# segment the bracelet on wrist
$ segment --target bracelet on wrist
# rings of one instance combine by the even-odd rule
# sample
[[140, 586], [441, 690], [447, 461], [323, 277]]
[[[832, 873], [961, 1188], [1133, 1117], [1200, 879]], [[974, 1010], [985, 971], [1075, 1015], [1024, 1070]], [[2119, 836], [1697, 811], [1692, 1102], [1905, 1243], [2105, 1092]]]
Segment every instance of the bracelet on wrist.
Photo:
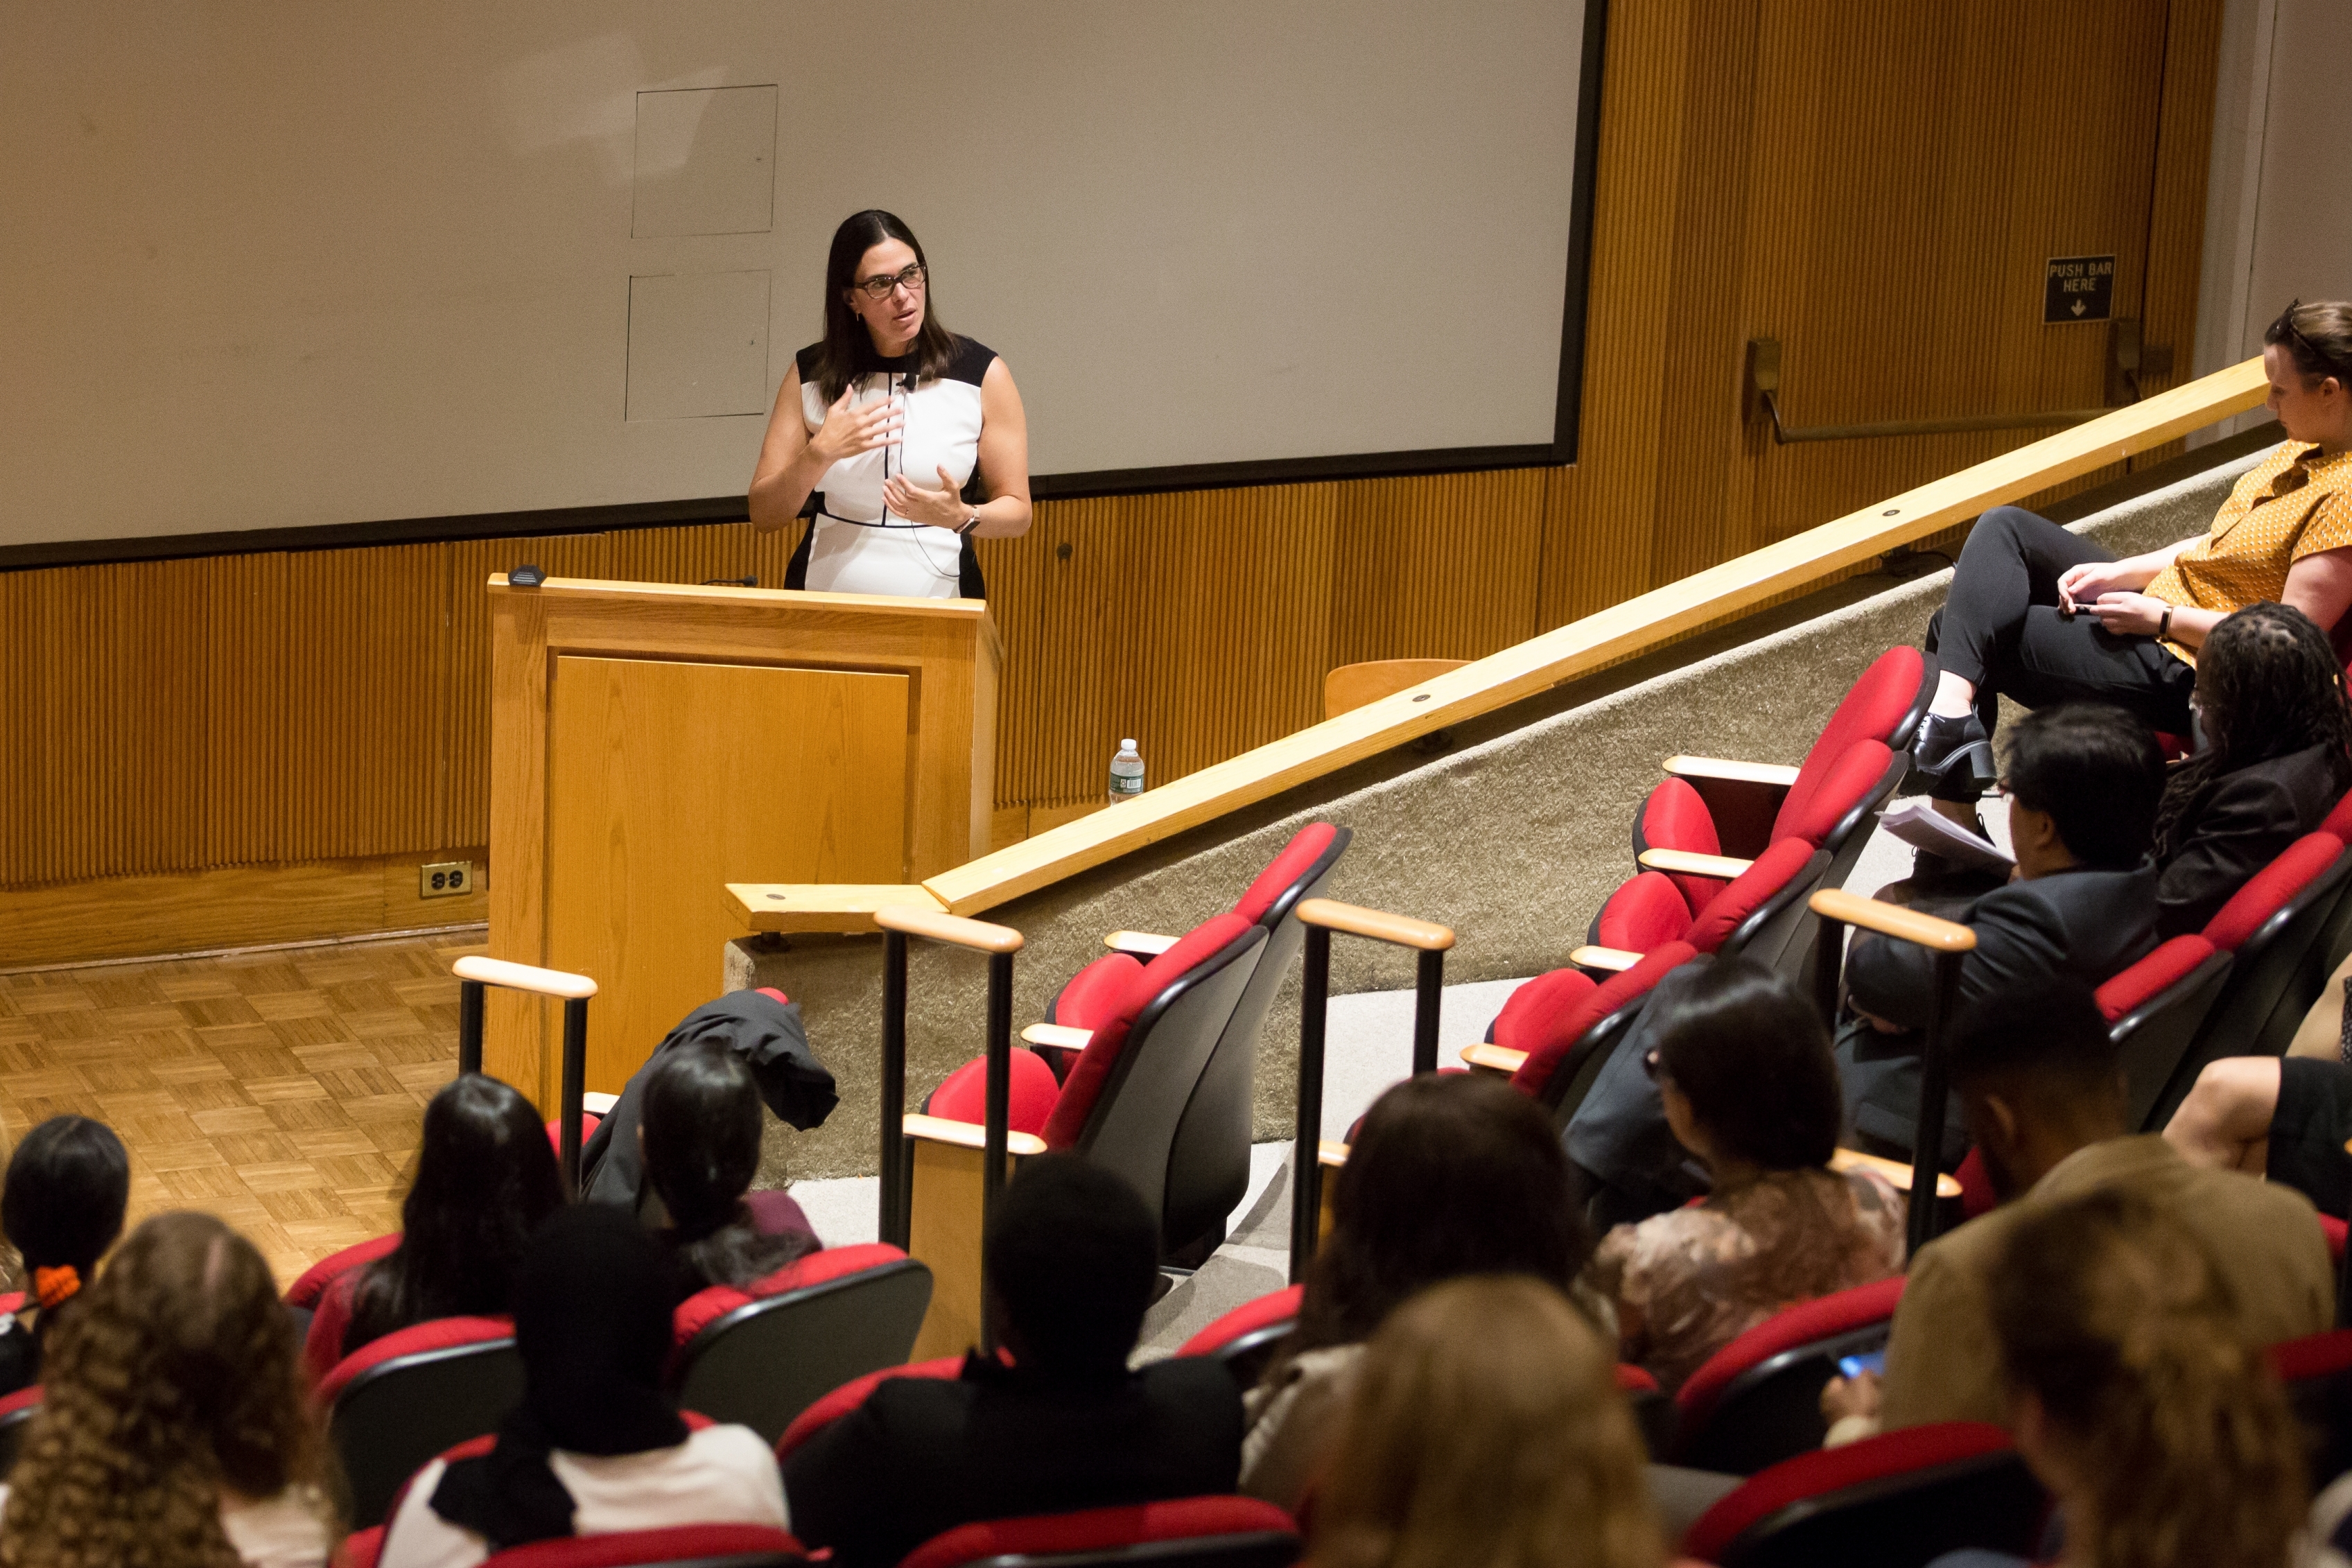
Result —
[[2174, 607], [2168, 605], [2160, 616], [2159, 626], [2157, 634], [2158, 640], [2168, 640]]
[[959, 538], [969, 536], [980, 524], [982, 520], [978, 512], [974, 510], [969, 514], [963, 523], [954, 531]]

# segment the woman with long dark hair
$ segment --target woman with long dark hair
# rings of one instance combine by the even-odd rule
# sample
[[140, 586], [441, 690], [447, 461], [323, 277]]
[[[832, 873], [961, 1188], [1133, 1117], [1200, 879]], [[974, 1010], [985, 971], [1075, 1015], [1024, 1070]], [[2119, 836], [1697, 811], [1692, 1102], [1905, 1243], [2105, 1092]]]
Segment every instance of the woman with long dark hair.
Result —
[[785, 587], [939, 599], [985, 596], [971, 539], [1018, 537], [1032, 521], [1025, 416], [1009, 370], [992, 350], [947, 330], [938, 314], [928, 262], [919, 241], [899, 217], [877, 209], [855, 214], [835, 230], [825, 268], [824, 338], [799, 352], [782, 384], [750, 489], [751, 521], [765, 532], [802, 516], [810, 521], [788, 568]]
[[1279, 1505], [1296, 1508], [1326, 1454], [1366, 1342], [1397, 1306], [1425, 1286], [1471, 1274], [1525, 1275], [1570, 1292], [1593, 1247], [1558, 1134], [1535, 1101], [1496, 1080], [1455, 1074], [1429, 1074], [1404, 1080], [1384, 1092], [1367, 1113], [1332, 1187], [1334, 1226], [1318, 1250], [1306, 1284], [1297, 1328], [1248, 1400], [1241, 1489]]
[[2031, 708], [2080, 699], [2122, 705], [2157, 731], [2188, 735], [2190, 698], [2206, 640], [2231, 613], [2267, 600], [2294, 606], [2328, 631], [2352, 605], [2352, 302], [2295, 303], [2271, 323], [2264, 335], [2270, 406], [2289, 438], [2244, 475], [2204, 535], [2119, 561], [2094, 541], [2017, 507], [1995, 507], [1979, 518], [1961, 552], [1946, 605], [1929, 623], [1927, 647], [1940, 661], [1940, 683], [1915, 750], [1915, 763], [1949, 814], [1967, 819], [1997, 774], [1990, 741], [2001, 693]]
[[403, 1238], [393, 1253], [331, 1286], [311, 1325], [304, 1353], [315, 1376], [377, 1338], [418, 1322], [452, 1316], [508, 1314], [524, 1244], [540, 1223], [563, 1204], [561, 1183], [545, 1127], [528, 1100], [513, 1088], [486, 1075], [467, 1073], [442, 1089], [425, 1109], [415, 1177], [403, 1205]]
[[100, 1260], [121, 1234], [129, 1193], [129, 1158], [120, 1138], [106, 1125], [82, 1116], [63, 1115], [47, 1119], [27, 1133], [9, 1161], [0, 1203], [0, 1227], [20, 1256], [26, 1287], [24, 1306], [17, 1314], [0, 1320], [0, 1394], [14, 1392], [39, 1381], [45, 1347], [60, 1325], [78, 1310], [81, 1294], [96, 1279]]
[[646, 1179], [668, 1215], [659, 1238], [667, 1253], [680, 1298], [712, 1285], [745, 1285], [817, 1248], [814, 1235], [803, 1230], [765, 1235], [746, 1203], [746, 1194], [759, 1169], [763, 1110], [749, 1066], [721, 1043], [700, 1040], [664, 1052], [646, 1081], [640, 1135]]

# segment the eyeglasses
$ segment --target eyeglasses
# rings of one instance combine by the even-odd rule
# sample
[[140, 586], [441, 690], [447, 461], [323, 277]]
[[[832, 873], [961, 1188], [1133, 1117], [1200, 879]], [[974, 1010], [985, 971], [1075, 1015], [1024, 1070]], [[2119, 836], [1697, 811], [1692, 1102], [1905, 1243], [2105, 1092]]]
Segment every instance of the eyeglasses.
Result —
[[902, 286], [911, 292], [921, 291], [927, 276], [927, 268], [920, 263], [911, 265], [894, 275], [881, 275], [864, 279], [854, 285], [872, 300], [882, 300]]

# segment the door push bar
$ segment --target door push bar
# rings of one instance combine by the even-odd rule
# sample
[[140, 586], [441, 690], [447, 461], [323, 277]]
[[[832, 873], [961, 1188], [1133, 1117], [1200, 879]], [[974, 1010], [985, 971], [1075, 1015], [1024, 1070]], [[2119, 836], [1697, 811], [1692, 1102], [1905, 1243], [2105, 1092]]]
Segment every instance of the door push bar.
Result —
[[1335, 931], [1417, 951], [1412, 1071], [1417, 1076], [1435, 1070], [1444, 958], [1456, 939], [1449, 928], [1433, 922], [1318, 898], [1300, 901], [1295, 914], [1305, 928], [1302, 952], [1302, 993], [1296, 1134], [1293, 1159], [1290, 1282], [1302, 1282], [1315, 1250], [1320, 1214], [1320, 1130], [1331, 936]]
[[486, 989], [492, 986], [562, 999], [564, 1005], [562, 1053], [559, 1088], [559, 1171], [564, 1193], [577, 1195], [582, 1137], [587, 1003], [598, 993], [598, 984], [588, 976], [478, 956], [457, 958], [451, 968], [460, 982], [459, 1074], [481, 1072]]

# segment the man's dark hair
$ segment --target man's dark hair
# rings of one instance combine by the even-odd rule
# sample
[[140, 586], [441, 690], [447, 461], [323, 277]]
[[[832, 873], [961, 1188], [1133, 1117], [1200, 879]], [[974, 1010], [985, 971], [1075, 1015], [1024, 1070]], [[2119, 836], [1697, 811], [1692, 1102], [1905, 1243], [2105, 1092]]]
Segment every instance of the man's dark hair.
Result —
[[1003, 1310], [1005, 1336], [1022, 1366], [1066, 1376], [1115, 1374], [1123, 1371], [1151, 1299], [1157, 1266], [1158, 1225], [1133, 1187], [1118, 1175], [1073, 1154], [1051, 1153], [1027, 1158], [1001, 1196], [984, 1242], [989, 1285]]
[[1949, 1076], [1954, 1088], [1968, 1090], [2003, 1082], [2046, 1086], [2053, 1096], [2068, 1099], [2110, 1091], [2117, 1079], [2118, 1050], [2091, 989], [2075, 981], [2056, 978], [2041, 985], [2005, 990], [1982, 997], [1961, 1010], [1948, 1037]]
[[1658, 1044], [1659, 1071], [1688, 1098], [1694, 1117], [1723, 1145], [1723, 1152], [1777, 1172], [1824, 1166], [1834, 1152], [1844, 1111], [1832, 1047], [1817, 1011], [1790, 980], [1750, 958], [1717, 958], [1684, 991]]
[[2125, 710], [2107, 704], [2082, 702], [2046, 707], [2028, 714], [2011, 729], [2003, 782], [2021, 805], [2050, 816], [2062, 840], [2078, 861], [2099, 869], [2128, 869], [2151, 851], [2157, 812], [2166, 784], [2163, 753], [2148, 727]]

